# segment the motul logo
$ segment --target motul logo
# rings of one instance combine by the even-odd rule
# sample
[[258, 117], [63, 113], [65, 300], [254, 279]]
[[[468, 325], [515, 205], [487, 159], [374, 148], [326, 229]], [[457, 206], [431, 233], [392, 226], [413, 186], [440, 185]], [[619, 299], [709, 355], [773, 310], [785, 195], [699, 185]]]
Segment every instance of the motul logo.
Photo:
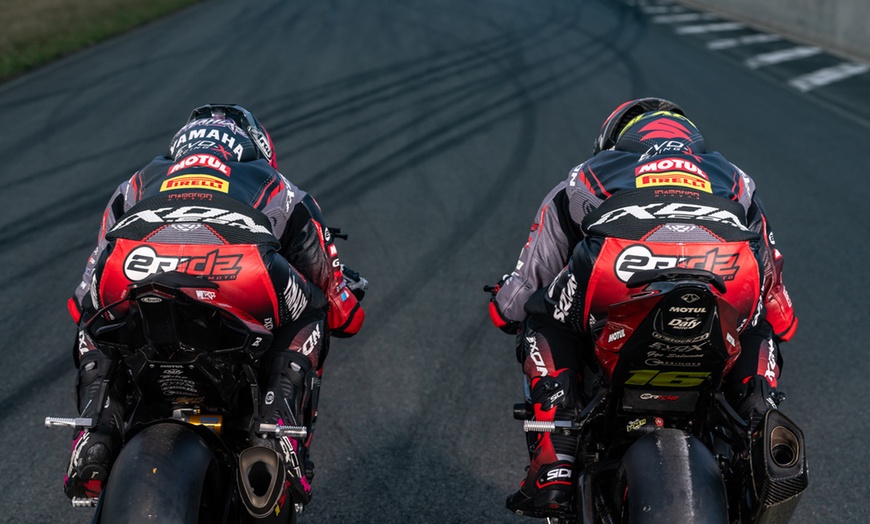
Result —
[[216, 157], [208, 154], [194, 154], [183, 159], [169, 168], [166, 175], [171, 175], [180, 170], [192, 167], [201, 167], [210, 168], [219, 171], [222, 175], [230, 176], [231, 169]]
[[653, 161], [636, 168], [635, 175], [638, 176], [648, 173], [659, 173], [671, 171], [675, 171], [693, 174], [708, 180], [710, 179], [705, 172], [692, 162], [687, 160], [675, 158], [669, 158]]

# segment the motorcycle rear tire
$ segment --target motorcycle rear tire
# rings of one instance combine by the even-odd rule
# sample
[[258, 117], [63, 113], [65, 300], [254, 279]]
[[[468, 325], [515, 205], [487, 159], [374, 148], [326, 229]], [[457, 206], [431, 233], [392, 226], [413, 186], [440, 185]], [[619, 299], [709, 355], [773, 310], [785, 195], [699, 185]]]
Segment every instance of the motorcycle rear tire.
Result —
[[135, 524], [144, 523], [195, 524], [211, 520], [214, 516], [201, 515], [201, 502], [215, 486], [213, 481], [216, 474], [216, 457], [204, 440], [193, 430], [185, 425], [173, 423], [159, 423], [145, 428], [134, 436], [123, 448], [113, 467], [104, 491], [95, 523], [108, 523], [121, 522]]
[[622, 459], [627, 485], [628, 522], [632, 524], [647, 524], [669, 522], [701, 524], [728, 524], [728, 511], [725, 487], [717, 462], [707, 447], [695, 437], [677, 429], [660, 429], [643, 436], [631, 446]]

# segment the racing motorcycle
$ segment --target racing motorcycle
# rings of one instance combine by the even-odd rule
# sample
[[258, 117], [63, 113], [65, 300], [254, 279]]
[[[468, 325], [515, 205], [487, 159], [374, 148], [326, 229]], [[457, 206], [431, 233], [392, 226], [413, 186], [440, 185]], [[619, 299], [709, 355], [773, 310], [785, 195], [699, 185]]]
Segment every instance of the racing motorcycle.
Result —
[[573, 483], [576, 488], [571, 512], [554, 511], [548, 523], [616, 523], [787, 523], [809, 481], [802, 430], [777, 409], [770, 409], [761, 421], [751, 424], [736, 412], [722, 391], [723, 377], [739, 353], [738, 312], [724, 297], [727, 285], [719, 275], [700, 269], [673, 267], [635, 272], [627, 281], [630, 298], [611, 304], [605, 318], [593, 324], [595, 364], [585, 371], [584, 390], [577, 393], [575, 414], [570, 420], [535, 422], [527, 383], [525, 402], [514, 406], [514, 418], [523, 420], [530, 451], [535, 443], [535, 432], [555, 432], [578, 437]]
[[[313, 398], [301, 419], [309, 422], [304, 426], [281, 426], [258, 423], [259, 393], [254, 364], [266, 351], [272, 338], [270, 331], [246, 313], [221, 300], [219, 284], [180, 272], [158, 273], [131, 286], [125, 298], [98, 311], [85, 328], [100, 350], [117, 361], [127, 380], [123, 446], [99, 499], [73, 499], [74, 507], [96, 507], [94, 522], [234, 523], [239, 522], [294, 522], [308, 500], [293, 488], [309, 470], [304, 454], [284, 445], [280, 454], [266, 443], [265, 437], [284, 436], [304, 440], [312, 432], [319, 380], [313, 371], [306, 379]], [[78, 430], [95, 428], [97, 422], [89, 418], [46, 418], [46, 426], [74, 427]], [[103, 381], [101, 395], [106, 402], [108, 381]], [[286, 473], [288, 462], [293, 478]], [[292, 501], [280, 500], [289, 495]]]

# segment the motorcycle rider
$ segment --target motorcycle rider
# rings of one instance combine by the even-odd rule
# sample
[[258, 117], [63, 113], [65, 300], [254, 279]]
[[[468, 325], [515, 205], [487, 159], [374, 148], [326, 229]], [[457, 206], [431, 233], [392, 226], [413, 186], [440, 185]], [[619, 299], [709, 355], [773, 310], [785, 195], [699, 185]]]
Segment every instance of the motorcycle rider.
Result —
[[[220, 281], [221, 291], [273, 333], [273, 344], [259, 362], [261, 422], [289, 425], [312, 424], [302, 414], [314, 412], [310, 388], [314, 375], [319, 379], [328, 348], [328, 334], [346, 338], [359, 332], [365, 317], [359, 303], [367, 286], [366, 280], [341, 264], [331, 231], [326, 226], [320, 208], [310, 195], [293, 184], [278, 171], [271, 136], [249, 111], [235, 104], [210, 104], [194, 109], [185, 125], [173, 136], [167, 155], [157, 157], [116, 188], [104, 212], [96, 246], [87, 263], [82, 281], [69, 301], [69, 310], [79, 328], [74, 355], [78, 372], [76, 392], [80, 416], [96, 419], [96, 427], [76, 433], [64, 489], [69, 497], [98, 497], [123, 440], [123, 378], [116, 376], [116, 363], [97, 348], [82, 327], [101, 308], [123, 297], [128, 285], [160, 271], [173, 269]], [[305, 462], [310, 437], [304, 442], [281, 436], [271, 444], [289, 461], [288, 446]], [[287, 473], [295, 491], [307, 502], [313, 465], [309, 463], [303, 476]], [[220, 258], [221, 246], [251, 246], [250, 256]], [[133, 241], [136, 249], [126, 253], [118, 240]]]
[[[758, 265], [761, 294], [752, 310], [742, 311], [741, 355], [726, 378], [726, 394], [752, 428], [780, 398], [775, 390], [782, 363], [778, 344], [789, 339], [797, 328], [797, 319], [782, 281], [782, 256], [776, 248], [770, 226], [755, 191], [755, 181], [717, 152], [707, 151], [703, 136], [678, 105], [660, 98], [640, 98], [623, 103], [606, 119], [594, 144], [592, 157], [570, 171], [568, 178], [549, 191], [538, 210], [514, 271], [495, 286], [489, 308], [493, 323], [507, 333], [518, 334], [517, 355], [528, 382], [535, 421], [569, 420], [573, 413], [577, 391], [582, 387], [582, 369], [594, 363], [590, 326], [606, 315], [606, 304], [598, 304], [584, 293], [596, 262], [615, 267], [614, 260], [599, 261], [602, 237], [611, 236], [649, 242], [717, 242], [752, 239]], [[509, 510], [525, 515], [543, 517], [566, 510], [571, 498], [576, 437], [541, 432], [531, 450], [530, 466], [519, 490], [506, 499]], [[635, 264], [656, 268], [655, 261], [636, 259]], [[654, 211], [668, 207], [674, 214], [665, 218]]]

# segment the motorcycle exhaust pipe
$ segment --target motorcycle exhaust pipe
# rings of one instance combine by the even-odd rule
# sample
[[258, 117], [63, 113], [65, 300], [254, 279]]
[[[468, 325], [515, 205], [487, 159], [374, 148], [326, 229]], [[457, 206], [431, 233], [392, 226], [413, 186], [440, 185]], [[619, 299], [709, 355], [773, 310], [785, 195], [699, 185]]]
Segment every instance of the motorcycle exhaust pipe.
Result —
[[243, 504], [250, 515], [256, 518], [265, 518], [274, 513], [275, 509], [280, 498], [283, 493], [286, 473], [279, 455], [275, 450], [262, 446], [255, 446], [246, 449], [239, 454], [239, 474], [237, 478]]
[[758, 504], [755, 522], [759, 524], [775, 524], [788, 522], [802, 495], [808, 485], [808, 474], [803, 433], [794, 423], [778, 410], [774, 410], [768, 412], [759, 428], [752, 436], [750, 456], [753, 481], [753, 491]]

